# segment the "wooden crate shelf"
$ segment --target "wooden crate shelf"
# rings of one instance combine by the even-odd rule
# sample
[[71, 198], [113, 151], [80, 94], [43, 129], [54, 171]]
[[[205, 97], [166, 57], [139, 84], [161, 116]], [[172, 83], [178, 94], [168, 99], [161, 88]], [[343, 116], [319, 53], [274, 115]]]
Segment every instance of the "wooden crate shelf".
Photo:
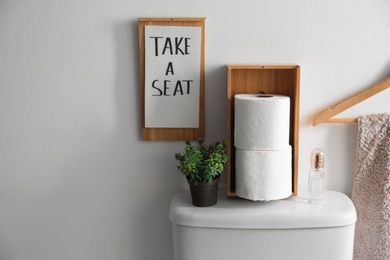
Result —
[[251, 65], [237, 64], [227, 65], [228, 71], [228, 89], [227, 93], [228, 103], [227, 134], [227, 150], [228, 154], [227, 171], [227, 196], [236, 196], [235, 191], [235, 158], [234, 135], [234, 95], [239, 94], [255, 94], [261, 92], [268, 94], [276, 94], [290, 96], [290, 134], [289, 143], [292, 147], [292, 187], [293, 195], [297, 196], [298, 186], [298, 155], [299, 133], [299, 114], [300, 66], [295, 64], [289, 65], [271, 65], [255, 64]]

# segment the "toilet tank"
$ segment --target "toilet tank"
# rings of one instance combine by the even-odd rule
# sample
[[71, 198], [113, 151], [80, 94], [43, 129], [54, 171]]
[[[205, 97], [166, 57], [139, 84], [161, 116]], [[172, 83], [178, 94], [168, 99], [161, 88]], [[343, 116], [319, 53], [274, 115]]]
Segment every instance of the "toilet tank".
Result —
[[174, 260], [284, 260], [288, 259], [311, 260], [348, 260], [353, 258], [353, 251], [354, 233], [356, 218], [356, 212], [352, 202], [347, 196], [342, 193], [334, 191], [326, 191], [322, 203], [317, 205], [308, 204], [306, 199], [298, 197], [291, 197], [287, 199], [268, 202], [254, 202], [238, 198], [226, 197], [226, 190], [221, 189], [219, 195], [217, 204], [211, 207], [201, 208], [192, 206], [190, 194], [188, 191], [178, 193], [172, 199], [170, 209], [169, 218], [172, 224]]

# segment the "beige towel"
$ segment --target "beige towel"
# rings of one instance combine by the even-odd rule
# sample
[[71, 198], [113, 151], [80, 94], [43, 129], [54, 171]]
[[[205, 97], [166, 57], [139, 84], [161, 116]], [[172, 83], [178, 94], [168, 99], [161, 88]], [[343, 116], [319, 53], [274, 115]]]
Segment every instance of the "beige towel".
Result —
[[352, 194], [352, 199], [357, 211], [357, 219], [355, 233], [354, 260], [390, 260], [390, 114], [386, 113], [384, 114], [362, 116], [358, 118], [358, 137], [354, 180]]

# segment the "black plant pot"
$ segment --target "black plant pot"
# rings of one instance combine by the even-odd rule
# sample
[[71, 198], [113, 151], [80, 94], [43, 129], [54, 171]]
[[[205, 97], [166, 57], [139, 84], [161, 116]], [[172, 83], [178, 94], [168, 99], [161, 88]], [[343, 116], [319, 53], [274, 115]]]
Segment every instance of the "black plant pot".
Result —
[[218, 191], [218, 185], [220, 177], [218, 177], [218, 178], [209, 183], [208, 182], [204, 183], [199, 183], [196, 185], [193, 183], [188, 181], [190, 188], [192, 200], [193, 205], [199, 207], [206, 207], [214, 205], [217, 203]]

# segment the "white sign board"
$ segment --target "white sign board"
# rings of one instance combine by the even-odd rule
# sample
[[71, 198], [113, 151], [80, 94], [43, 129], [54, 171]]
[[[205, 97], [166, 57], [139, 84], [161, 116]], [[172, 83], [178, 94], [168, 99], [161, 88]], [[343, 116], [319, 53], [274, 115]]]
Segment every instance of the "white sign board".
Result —
[[145, 26], [145, 127], [156, 128], [199, 128], [200, 73], [201, 49], [201, 27], [173, 26]]

